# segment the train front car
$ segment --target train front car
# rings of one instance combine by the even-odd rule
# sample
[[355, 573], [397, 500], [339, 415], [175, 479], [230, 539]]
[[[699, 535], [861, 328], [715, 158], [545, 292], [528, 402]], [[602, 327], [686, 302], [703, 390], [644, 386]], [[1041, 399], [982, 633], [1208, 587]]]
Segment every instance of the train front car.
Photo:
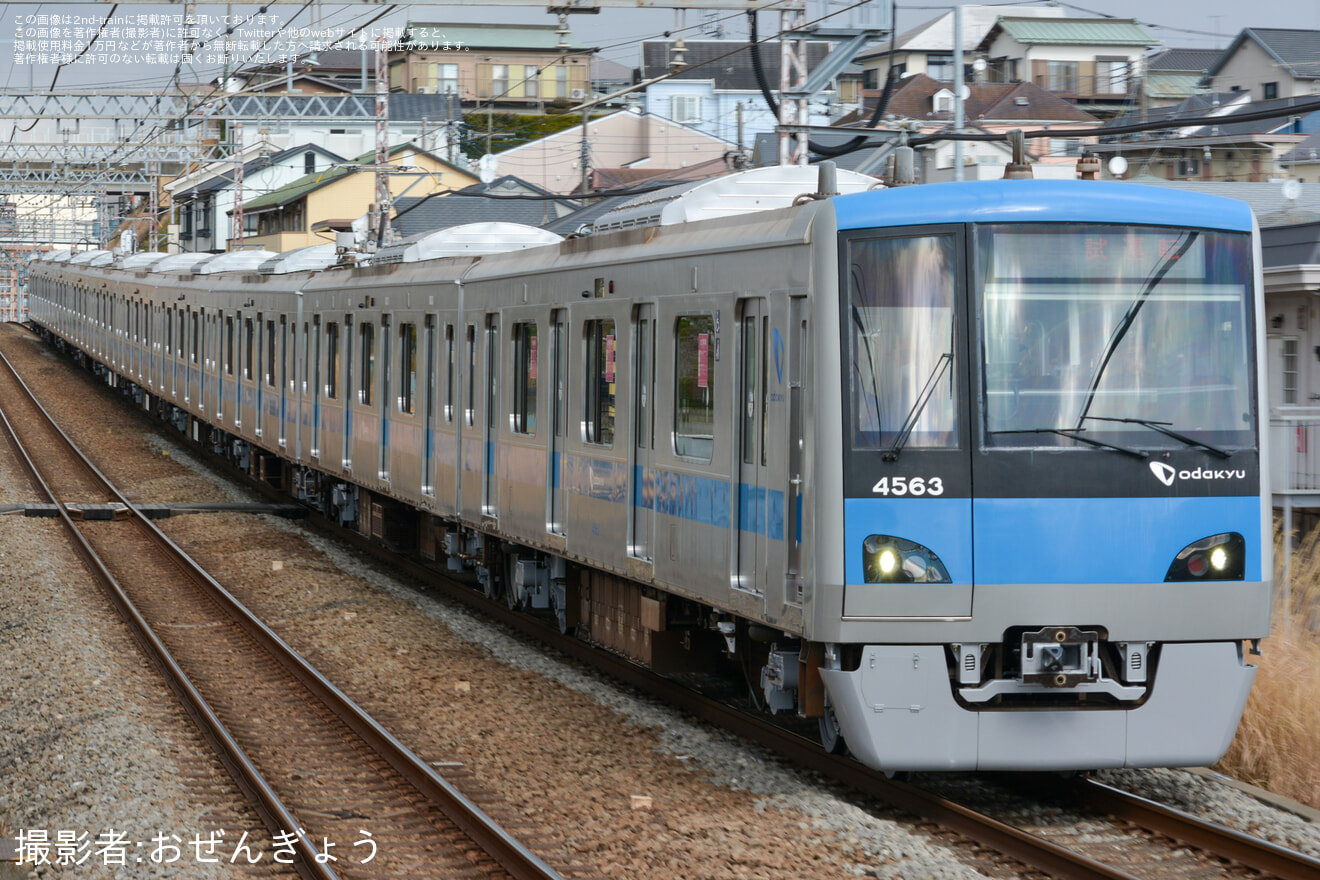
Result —
[[1254, 675], [1243, 643], [1268, 634], [1272, 569], [1272, 527], [1260, 433], [1261, 365], [1259, 257], [1252, 214], [1243, 203], [1127, 183], [1002, 181], [928, 186], [838, 198], [838, 301], [822, 297], [822, 318], [838, 326], [838, 352], [821, 352], [820, 364], [840, 363], [838, 408], [818, 402], [840, 457], [821, 456], [818, 485], [840, 487], [838, 524], [822, 511], [816, 534], [841, 536], [818, 556], [813, 638], [827, 643], [822, 673], [829, 704], [822, 730], [836, 729], [862, 762], [884, 769], [1072, 769], [1213, 764], [1233, 739]]

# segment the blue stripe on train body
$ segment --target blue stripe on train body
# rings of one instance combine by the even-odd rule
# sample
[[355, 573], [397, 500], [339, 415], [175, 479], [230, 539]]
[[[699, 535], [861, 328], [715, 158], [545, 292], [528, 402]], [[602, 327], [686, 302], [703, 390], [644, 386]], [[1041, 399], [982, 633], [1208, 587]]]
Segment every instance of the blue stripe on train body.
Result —
[[1161, 583], [1177, 553], [1199, 539], [1227, 532], [1241, 533], [1247, 540], [1246, 582], [1262, 580], [1261, 552], [1255, 540], [1261, 523], [1261, 499], [1252, 496], [1211, 498], [1128, 498], [846, 499], [845, 504], [845, 576], [848, 584], [863, 584], [862, 544], [870, 534], [890, 535], [921, 543], [941, 558], [954, 584]]

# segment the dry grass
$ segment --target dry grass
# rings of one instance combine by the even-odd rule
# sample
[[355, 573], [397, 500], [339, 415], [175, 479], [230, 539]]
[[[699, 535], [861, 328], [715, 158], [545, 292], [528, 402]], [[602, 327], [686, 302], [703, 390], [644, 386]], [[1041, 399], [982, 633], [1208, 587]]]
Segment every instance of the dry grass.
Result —
[[[1320, 809], [1320, 531], [1316, 531], [1303, 541], [1292, 557], [1292, 599], [1290, 608], [1276, 607], [1271, 636], [1262, 645], [1263, 656], [1255, 659], [1260, 667], [1239, 730], [1227, 754], [1216, 768], [1227, 774]], [[1276, 583], [1282, 583], [1282, 540], [1276, 543]]]

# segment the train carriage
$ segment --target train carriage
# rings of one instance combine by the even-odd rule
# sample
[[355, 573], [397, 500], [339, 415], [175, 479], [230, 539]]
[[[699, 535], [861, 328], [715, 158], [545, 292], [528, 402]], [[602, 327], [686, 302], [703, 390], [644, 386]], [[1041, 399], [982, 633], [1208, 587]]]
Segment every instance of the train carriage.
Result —
[[155, 272], [45, 260], [32, 265], [32, 318], [191, 433], [347, 524], [476, 577], [489, 594], [550, 613], [594, 642], [660, 667], [740, 667], [768, 709], [819, 719], [823, 741], [881, 769], [1060, 769], [1212, 763], [1229, 745], [1254, 674], [1243, 646], [1268, 634], [1273, 542], [1259, 419], [1263, 384], [1259, 234], [1246, 206], [1209, 196], [1102, 182], [1002, 181], [868, 191], [870, 180], [847, 177], [847, 195], [823, 195], [795, 169], [766, 169], [643, 201], [599, 223], [595, 235], [548, 242], [541, 231], [478, 229], [379, 252], [367, 267], [304, 266], [286, 271]]

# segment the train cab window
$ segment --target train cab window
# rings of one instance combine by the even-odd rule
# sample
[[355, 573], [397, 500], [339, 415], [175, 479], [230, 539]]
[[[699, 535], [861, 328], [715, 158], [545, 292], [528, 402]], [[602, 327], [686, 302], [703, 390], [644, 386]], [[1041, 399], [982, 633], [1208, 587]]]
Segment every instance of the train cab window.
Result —
[[339, 326], [337, 322], [327, 322], [325, 330], [326, 360], [326, 373], [325, 398], [333, 400], [338, 399], [338, 379], [340, 371], [339, 336]]
[[375, 341], [374, 324], [369, 322], [361, 324], [359, 332], [361, 339], [360, 354], [361, 360], [360, 383], [358, 399], [361, 404], [369, 406], [373, 404], [373, 392], [375, 373]]
[[713, 454], [714, 410], [713, 387], [711, 368], [713, 361], [714, 318], [709, 315], [682, 316], [676, 321], [674, 412], [674, 450], [677, 455], [710, 461]]
[[249, 317], [244, 319], [244, 348], [243, 379], [250, 380], [253, 378], [254, 360], [254, 323], [253, 319]]
[[400, 372], [401, 382], [398, 399], [398, 409], [400, 413], [415, 414], [417, 387], [418, 365], [417, 348], [417, 327], [415, 323], [406, 322], [399, 325], [400, 348]]
[[512, 342], [514, 354], [512, 427], [515, 432], [533, 436], [536, 431], [538, 352], [537, 326], [533, 322], [515, 323], [512, 328]]
[[955, 244], [951, 234], [848, 241], [849, 287], [845, 325], [851, 441], [854, 449], [880, 449], [893, 447], [906, 432], [905, 446], [913, 448], [945, 448], [957, 445], [958, 430], [954, 383]]
[[614, 440], [616, 380], [615, 364], [616, 358], [615, 322], [611, 320], [593, 320], [585, 322], [584, 335], [586, 359], [583, 430], [585, 442], [608, 446], [612, 444]]
[[273, 387], [276, 383], [276, 344], [275, 321], [273, 319], [265, 321], [265, 364], [264, 377], [266, 385]]

